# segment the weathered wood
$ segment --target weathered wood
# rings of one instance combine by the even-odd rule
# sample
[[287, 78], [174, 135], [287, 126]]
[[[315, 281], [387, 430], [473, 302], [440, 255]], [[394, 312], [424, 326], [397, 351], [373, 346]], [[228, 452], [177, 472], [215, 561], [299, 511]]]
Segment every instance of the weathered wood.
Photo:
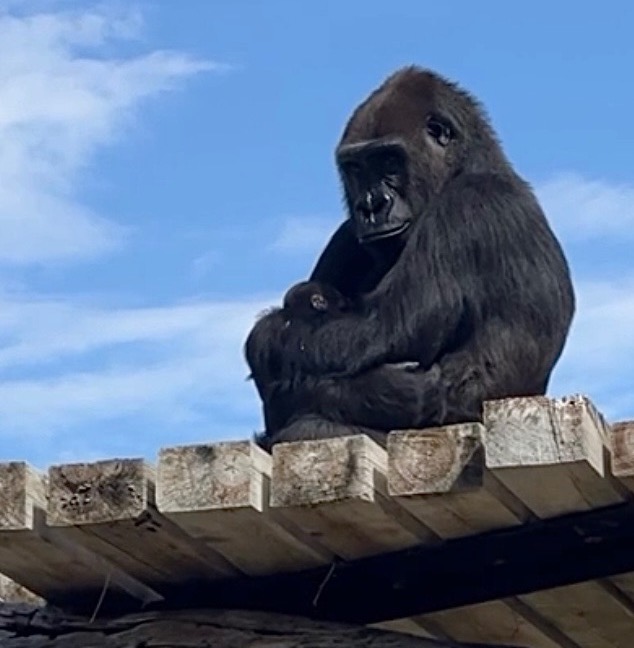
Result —
[[[611, 474], [609, 464], [610, 429], [592, 404], [586, 398], [579, 397], [553, 401], [546, 399], [517, 399], [512, 402], [490, 403], [486, 405], [487, 443], [487, 464], [496, 468], [496, 473], [524, 502], [539, 518], [546, 518], [566, 512], [597, 508], [625, 500], [626, 490]], [[631, 618], [613, 594], [616, 588], [612, 583], [606, 590], [595, 583], [582, 583], [573, 586], [560, 588], [555, 596], [549, 592], [539, 592], [519, 599], [541, 615], [546, 617], [581, 646], [607, 647], [615, 644], [601, 642], [588, 627], [578, 631], [581, 606], [574, 601], [594, 601], [593, 610], [599, 610], [602, 617], [611, 619], [611, 636], [626, 642], [623, 628], [630, 627]], [[502, 447], [502, 435], [510, 432], [514, 436]], [[536, 471], [541, 483], [529, 481]], [[526, 437], [523, 444], [516, 437], [524, 431]], [[514, 467], [508, 453], [517, 453]]]
[[198, 542], [157, 511], [154, 499], [154, 470], [142, 460], [125, 459], [53, 466], [49, 470], [48, 524], [60, 533], [108, 559], [134, 577], [149, 585], [158, 592], [174, 584], [200, 578], [217, 578], [239, 574], [238, 570], [212, 548]]
[[44, 605], [45, 601], [40, 597], [23, 586], [4, 575], [0, 574], [0, 603], [21, 603], [25, 602], [40, 606]]
[[[483, 425], [475, 423], [427, 430], [392, 432], [388, 440], [389, 478], [390, 493], [443, 538], [447, 539], [470, 535], [493, 529], [515, 526], [531, 518], [531, 512], [484, 467]], [[525, 619], [505, 602], [497, 601], [418, 617], [422, 624], [452, 639], [474, 642], [486, 637], [498, 641], [512, 641], [535, 648], [561, 648], [550, 635], [539, 628], [539, 624]]]
[[467, 607], [446, 610], [421, 617], [422, 622], [440, 630], [448, 638], [456, 641], [474, 643], [483, 641], [498, 644], [513, 644], [535, 648], [578, 648], [563, 633], [539, 614], [526, 615], [516, 604], [517, 599], [509, 599], [489, 602]]
[[323, 440], [274, 445], [271, 494], [271, 507], [279, 509], [305, 532], [316, 538], [339, 558], [350, 559], [437, 540], [437, 536], [411, 514], [388, 496], [387, 481], [387, 452], [368, 437], [360, 435]]
[[[107, 620], [89, 621], [85, 619], [59, 616], [52, 612], [40, 611], [32, 607], [0, 605], [0, 642], [4, 648], [76, 648], [88, 646], [92, 648], [138, 648], [142, 646], [161, 646], [165, 648], [237, 648], [256, 645], [260, 648], [337, 648], [341, 646], [360, 648], [459, 648], [459, 644], [384, 631], [339, 624], [318, 622], [287, 616], [235, 611], [196, 610], [168, 613], [143, 613]], [[492, 648], [491, 644], [483, 644], [480, 648]]]
[[634, 608], [628, 610], [616, 604], [613, 596], [602, 584], [596, 583], [585, 583], [543, 591], [519, 597], [522, 601], [547, 618], [558, 628], [580, 646], [584, 648], [610, 648], [631, 646], [634, 628]]
[[194, 445], [161, 449], [158, 465], [157, 508], [167, 517], [176, 523], [190, 535], [204, 542], [221, 553], [245, 574], [262, 574], [295, 570], [316, 566], [332, 560], [332, 554], [283, 516], [281, 511], [269, 507], [270, 480], [272, 469], [272, 457], [251, 441]]
[[[611, 458], [610, 465], [612, 474], [630, 491], [634, 491], [634, 421], [623, 421], [615, 423], [610, 426], [610, 442]], [[630, 605], [634, 599], [634, 572], [616, 575], [610, 579], [611, 586], [617, 588], [627, 599]]]
[[550, 517], [610, 505], [624, 501], [626, 489], [611, 475], [608, 466], [610, 431], [603, 418], [586, 397], [574, 397], [555, 400], [544, 397], [532, 397], [486, 402], [484, 408], [486, 465], [531, 511], [540, 517]]
[[354, 623], [376, 623], [480, 603], [628, 572], [634, 570], [634, 502], [537, 522], [521, 526], [447, 541], [437, 545], [420, 545], [397, 551], [340, 563], [303, 572], [247, 579], [215, 585], [205, 584], [180, 591], [176, 600], [181, 607], [203, 601], [206, 606], [259, 609]]
[[[44, 478], [24, 464], [5, 464], [4, 482], [0, 465], [0, 573], [4, 561], [14, 570], [7, 573], [24, 585], [35, 584], [80, 601], [82, 614], [111, 614], [116, 605], [102, 604], [101, 595], [115, 602], [126, 591], [125, 611], [139, 610], [141, 603], [163, 612], [190, 606], [241, 607], [331, 620], [387, 624], [412, 634], [526, 644], [536, 648], [605, 648], [625, 641], [626, 620], [634, 619], [634, 506], [629, 481], [632, 461], [628, 428], [621, 424], [610, 428], [587, 399], [515, 399], [487, 404], [483, 425], [469, 424], [419, 431], [397, 431], [390, 436], [387, 451], [363, 436], [278, 445], [271, 457], [250, 441], [168, 448], [160, 453], [157, 481], [152, 466], [136, 459], [52, 467], [49, 493]], [[576, 618], [594, 601], [593, 622], [583, 625]], [[610, 619], [610, 630], [589, 632], [602, 618]], [[558, 587], [556, 594], [537, 590]]]
[[80, 545], [62, 537], [46, 525], [46, 510], [47, 502], [45, 477], [23, 461], [0, 464], [0, 572], [41, 597], [59, 604], [74, 598], [80, 592], [85, 592], [84, 599], [87, 604], [96, 604], [100, 592], [108, 582], [111, 595], [130, 602], [129, 597], [143, 601], [152, 600], [152, 592], [100, 556], [89, 551]]
[[371, 624], [368, 626], [382, 630], [401, 633], [433, 639], [444, 639], [445, 637], [427, 630], [423, 624], [412, 618], [404, 618], [402, 619], [397, 619], [375, 624]]
[[630, 491], [634, 491], [634, 421], [625, 421], [616, 423], [611, 426], [611, 443], [612, 457], [611, 462], [612, 472], [621, 482], [625, 484]]
[[529, 510], [485, 468], [483, 439], [484, 427], [476, 423], [424, 430], [396, 431], [388, 436], [388, 483], [390, 495], [442, 538], [450, 538], [517, 525], [527, 520], [531, 515]]

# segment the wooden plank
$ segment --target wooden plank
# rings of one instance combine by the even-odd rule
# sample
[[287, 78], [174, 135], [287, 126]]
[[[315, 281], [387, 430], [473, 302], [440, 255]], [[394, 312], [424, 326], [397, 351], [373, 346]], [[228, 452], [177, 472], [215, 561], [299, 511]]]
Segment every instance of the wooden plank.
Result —
[[[620, 503], [628, 497], [626, 488], [611, 473], [610, 462], [611, 431], [604, 419], [588, 399], [583, 396], [554, 400], [544, 398], [516, 399], [485, 404], [485, 412], [487, 465], [540, 519]], [[557, 589], [556, 595], [551, 592], [539, 592], [519, 599], [547, 618], [580, 645], [598, 647], [620, 645], [611, 643], [616, 637], [627, 643], [623, 628], [631, 626], [632, 620], [622, 604], [627, 598], [612, 581], [606, 580], [604, 584], [584, 583]], [[598, 609], [605, 618], [613, 619], [612, 629], [606, 639], [587, 622]], [[594, 611], [584, 610], [584, 605], [591, 605]]]
[[195, 581], [207, 578], [221, 578], [239, 574], [237, 568], [229, 563], [223, 556], [187, 535], [184, 531], [157, 511], [155, 504], [154, 469], [141, 459], [113, 460], [52, 466], [49, 470], [49, 494], [48, 503], [49, 525], [60, 533], [108, 559], [142, 582], [149, 584], [158, 591], [180, 582]]
[[45, 477], [25, 462], [0, 463], [0, 571], [12, 580], [52, 603], [61, 604], [82, 591], [89, 606], [92, 593], [95, 597], [92, 603], [96, 603], [99, 593], [107, 582], [110, 595], [126, 599], [132, 599], [146, 603], [160, 598], [157, 593], [129, 576], [100, 556], [92, 553], [76, 543], [64, 539], [46, 525], [46, 510], [47, 502]]
[[422, 624], [411, 618], [403, 618], [376, 624], [370, 624], [368, 627], [386, 631], [394, 632], [433, 639], [442, 638], [430, 631]]
[[525, 603], [548, 619], [582, 648], [618, 648], [631, 646], [634, 629], [634, 615], [621, 605], [617, 605], [611, 591], [600, 583], [592, 582], [552, 589], [518, 597]]
[[[448, 539], [501, 528], [516, 526], [534, 517], [521, 501], [506, 489], [484, 466], [483, 425], [474, 423], [425, 430], [392, 432], [388, 439], [389, 482], [390, 494], [443, 538]], [[469, 642], [490, 641], [528, 645], [538, 648], [559, 648], [562, 644], [555, 641], [536, 615], [529, 621], [505, 602], [495, 601], [417, 617], [422, 624], [444, 637]]]
[[290, 521], [285, 519], [281, 511], [269, 507], [270, 480], [272, 469], [272, 457], [251, 441], [242, 441], [166, 448], [161, 450], [158, 463], [157, 504], [159, 510], [193, 537], [213, 547], [241, 569], [245, 574], [256, 575], [308, 568], [332, 561], [332, 554]]
[[194, 607], [204, 600], [206, 606], [237, 609], [246, 608], [272, 611], [356, 623], [377, 623], [510, 597], [634, 570], [634, 503], [629, 503], [574, 514], [435, 544], [420, 544], [405, 549], [319, 567], [306, 571], [237, 580], [232, 582], [216, 581], [195, 589], [185, 586], [162, 606]]
[[423, 430], [393, 431], [388, 438], [388, 486], [390, 495], [442, 538], [452, 538], [521, 524], [532, 516], [528, 508], [491, 474], [484, 466], [483, 425], [474, 423]]
[[37, 605], [44, 605], [46, 601], [23, 586], [4, 575], [0, 573], [0, 602], [7, 603], [29, 603]]
[[609, 428], [597, 410], [587, 398], [579, 396], [555, 400], [544, 397], [506, 399], [484, 403], [486, 465], [504, 485], [541, 519], [613, 504], [626, 500], [626, 489], [611, 475], [608, 465], [610, 437]]
[[616, 423], [611, 426], [611, 466], [612, 474], [622, 482], [630, 491], [634, 491], [634, 421], [625, 421]]
[[279, 444], [274, 446], [271, 493], [271, 507], [280, 509], [305, 532], [316, 538], [338, 557], [347, 559], [374, 554], [427, 542], [437, 541], [437, 536], [427, 527], [388, 496], [387, 481], [387, 452], [364, 434], [331, 439]]
[[539, 614], [525, 614], [523, 610], [518, 608], [514, 599], [509, 602], [501, 600], [489, 602], [462, 608], [456, 608], [423, 616], [423, 623], [432, 624], [443, 632], [446, 638], [461, 642], [525, 646], [533, 648], [580, 648], [573, 641]]

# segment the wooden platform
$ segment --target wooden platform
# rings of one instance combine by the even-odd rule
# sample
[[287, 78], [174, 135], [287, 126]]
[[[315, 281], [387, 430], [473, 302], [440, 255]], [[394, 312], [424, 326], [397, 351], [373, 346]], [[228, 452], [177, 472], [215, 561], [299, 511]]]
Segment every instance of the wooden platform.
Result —
[[249, 441], [163, 448], [154, 466], [136, 458], [53, 466], [44, 476], [23, 462], [0, 464], [0, 572], [53, 604], [85, 613], [179, 607], [190, 597], [200, 603], [303, 614], [317, 618], [360, 622], [418, 635], [543, 648], [630, 648], [634, 640], [634, 422], [609, 425], [585, 396], [555, 400], [541, 397], [487, 402], [483, 423], [391, 433], [386, 450], [363, 436], [278, 445], [271, 456]]

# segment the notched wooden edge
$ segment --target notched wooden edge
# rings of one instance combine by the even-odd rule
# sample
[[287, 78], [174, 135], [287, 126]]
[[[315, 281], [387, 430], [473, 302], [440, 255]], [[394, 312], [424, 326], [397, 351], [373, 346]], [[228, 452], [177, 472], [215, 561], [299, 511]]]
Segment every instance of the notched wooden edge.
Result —
[[612, 474], [616, 477], [634, 477], [634, 420], [615, 423], [611, 427]]
[[483, 419], [485, 427], [484, 441], [487, 467], [494, 468], [561, 464], [582, 461], [588, 461], [598, 473], [603, 474], [610, 428], [588, 397], [575, 395], [554, 399], [544, 396], [500, 399], [484, 402]]
[[271, 457], [251, 440], [243, 441], [196, 444], [165, 448], [160, 451], [158, 463], [157, 506], [162, 513], [173, 513], [251, 507], [261, 508], [261, 485], [263, 478], [271, 475]]
[[301, 506], [353, 499], [374, 501], [377, 472], [385, 475], [387, 471], [387, 452], [370, 438], [364, 435], [354, 435], [321, 440], [313, 440], [278, 444], [273, 447], [273, 460], [271, 490], [271, 507]]
[[135, 518], [146, 510], [153, 497], [153, 469], [143, 459], [115, 459], [89, 463], [64, 464], [49, 467], [49, 478], [48, 523], [52, 526], [63, 526], [94, 523], [102, 523]]
[[469, 423], [422, 430], [400, 430], [391, 432], [388, 438], [388, 493], [393, 496], [428, 495], [470, 490], [480, 487], [482, 483], [484, 466], [484, 451], [482, 443], [483, 425], [476, 423]]
[[5, 462], [0, 464], [0, 531], [8, 531], [32, 529], [34, 522], [34, 507], [45, 508], [46, 504], [46, 490], [45, 477], [26, 462]]

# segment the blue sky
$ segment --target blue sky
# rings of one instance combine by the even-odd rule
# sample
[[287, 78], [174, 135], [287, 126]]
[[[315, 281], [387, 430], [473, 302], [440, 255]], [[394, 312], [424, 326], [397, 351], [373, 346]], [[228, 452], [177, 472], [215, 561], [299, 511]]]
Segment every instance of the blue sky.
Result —
[[258, 311], [278, 301], [287, 286], [305, 276], [343, 212], [332, 152], [349, 113], [383, 78], [401, 65], [416, 63], [433, 68], [461, 84], [482, 99], [514, 165], [534, 186], [571, 261], [579, 302], [572, 335], [551, 384], [551, 395], [587, 393], [611, 419], [634, 418], [634, 145], [632, 65], [634, 58], [634, 4], [576, 4], [573, 13], [567, 3], [450, 2], [300, 1], [72, 2], [22, 0], [0, 2], [0, 460], [25, 459], [43, 468], [49, 463], [121, 456], [154, 456], [160, 446], [201, 441], [246, 438], [260, 426], [260, 406], [243, 361], [241, 345]]

